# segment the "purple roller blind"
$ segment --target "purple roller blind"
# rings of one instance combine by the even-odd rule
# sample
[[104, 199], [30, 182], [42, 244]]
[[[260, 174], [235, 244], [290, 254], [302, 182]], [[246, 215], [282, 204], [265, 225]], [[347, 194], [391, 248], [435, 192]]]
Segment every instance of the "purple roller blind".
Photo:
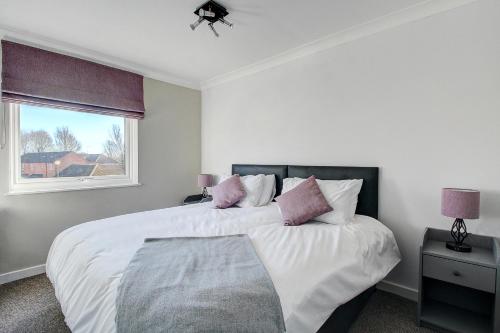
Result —
[[8, 41], [2, 40], [2, 101], [22, 103], [23, 102], [55, 107], [63, 107], [73, 110], [110, 115], [114, 115], [132, 118], [144, 118], [143, 76], [107, 66], [76, 58], [20, 44]]

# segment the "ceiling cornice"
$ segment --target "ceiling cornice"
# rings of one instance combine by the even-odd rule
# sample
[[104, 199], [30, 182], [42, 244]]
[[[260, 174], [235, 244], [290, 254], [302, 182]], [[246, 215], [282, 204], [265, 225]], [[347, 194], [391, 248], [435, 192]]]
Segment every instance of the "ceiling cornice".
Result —
[[269, 69], [340, 45], [387, 30], [437, 14], [477, 1], [478, 0], [427, 0], [410, 7], [396, 11], [381, 17], [327, 36], [268, 58], [221, 75], [216, 76], [201, 83], [201, 89], [203, 90]]
[[59, 41], [25, 31], [23, 31], [4, 26], [0, 26], [0, 39], [4, 39], [25, 44], [52, 51], [76, 57], [136, 73], [146, 77], [173, 84], [193, 89], [200, 90], [200, 83], [188, 80], [175, 76], [163, 71], [138, 64], [129, 61], [81, 47], [72, 44]]

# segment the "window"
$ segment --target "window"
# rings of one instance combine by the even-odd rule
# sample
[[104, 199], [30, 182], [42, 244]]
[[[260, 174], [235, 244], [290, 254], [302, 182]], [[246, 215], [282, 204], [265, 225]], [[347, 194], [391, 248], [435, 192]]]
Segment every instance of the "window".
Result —
[[47, 192], [138, 185], [137, 166], [137, 120], [121, 117], [73, 111], [63, 109], [8, 103], [10, 118], [10, 194]]

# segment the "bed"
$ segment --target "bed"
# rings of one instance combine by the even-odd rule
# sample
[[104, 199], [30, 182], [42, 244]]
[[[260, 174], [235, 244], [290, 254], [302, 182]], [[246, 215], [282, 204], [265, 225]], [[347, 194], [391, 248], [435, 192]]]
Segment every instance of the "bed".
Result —
[[272, 203], [264, 207], [213, 209], [211, 203], [207, 203], [129, 214], [86, 223], [67, 229], [57, 236], [52, 245], [47, 262], [47, 274], [54, 287], [68, 326], [74, 332], [115, 332], [116, 296], [121, 277], [133, 255], [141, 246], [145, 238], [191, 236], [215, 236], [245, 234], [249, 236], [257, 253], [268, 272], [280, 299], [287, 333], [346, 332], [379, 281], [383, 279], [400, 261], [400, 254], [392, 232], [376, 219], [378, 215], [378, 168], [293, 166], [283, 165], [250, 165], [234, 164], [231, 171], [241, 175], [276, 174], [277, 196], [281, 193], [282, 179], [289, 177], [305, 178], [313, 174], [320, 179], [363, 179], [363, 186], [360, 193], [354, 222], [342, 226], [314, 222], [298, 227], [283, 227], [277, 203]]

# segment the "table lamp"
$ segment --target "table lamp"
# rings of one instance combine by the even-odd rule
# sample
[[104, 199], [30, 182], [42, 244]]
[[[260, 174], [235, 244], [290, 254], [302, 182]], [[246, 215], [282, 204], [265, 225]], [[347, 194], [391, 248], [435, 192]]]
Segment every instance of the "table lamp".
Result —
[[208, 194], [207, 187], [211, 187], [212, 185], [212, 175], [208, 174], [200, 174], [198, 177], [198, 187], [203, 187], [202, 196], [204, 198], [208, 197]]
[[466, 226], [464, 219], [479, 219], [480, 192], [476, 190], [452, 188], [442, 188], [442, 204], [441, 211], [444, 216], [455, 218], [451, 231], [451, 235], [454, 240], [446, 242], [446, 247], [449, 249], [460, 252], [471, 252], [471, 246], [463, 242], [468, 235]]

